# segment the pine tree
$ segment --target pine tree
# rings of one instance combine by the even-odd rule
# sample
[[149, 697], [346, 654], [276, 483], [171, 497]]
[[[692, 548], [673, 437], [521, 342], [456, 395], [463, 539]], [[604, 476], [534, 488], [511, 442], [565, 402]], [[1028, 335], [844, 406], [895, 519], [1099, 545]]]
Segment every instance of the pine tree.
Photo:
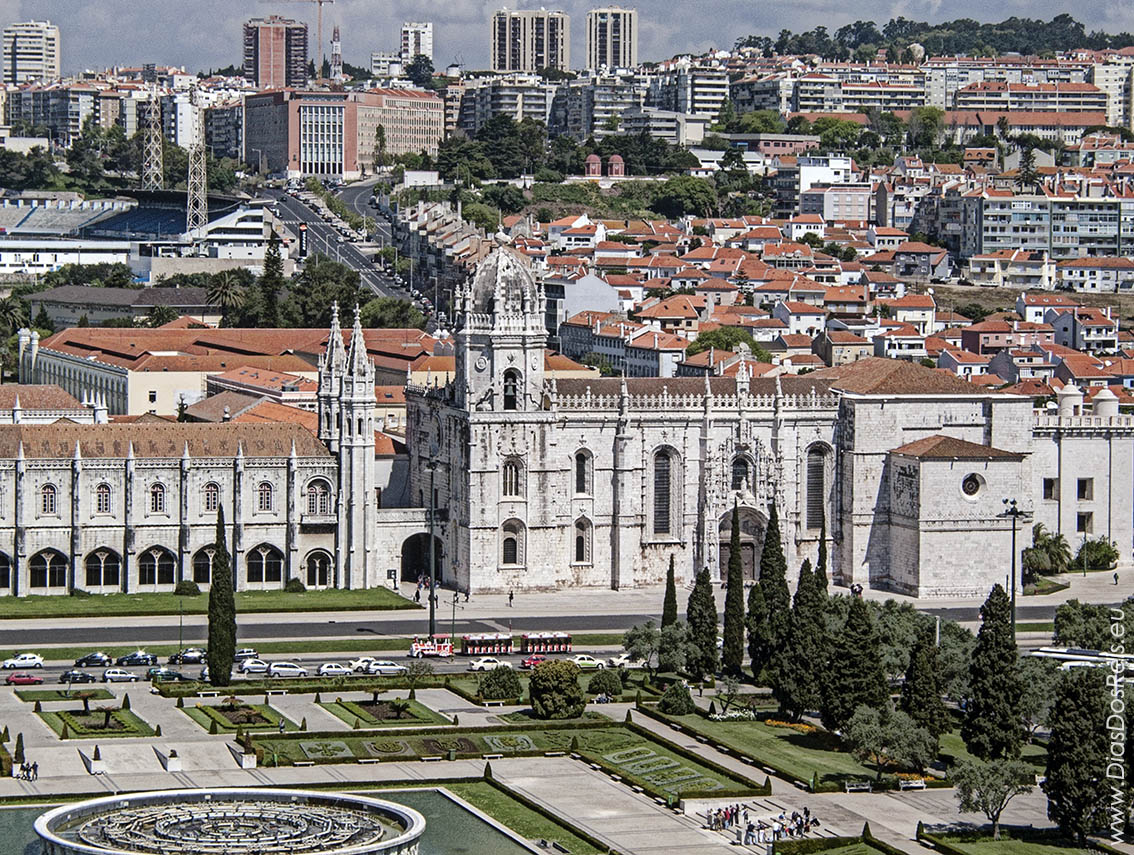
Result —
[[769, 662], [771, 653], [771, 642], [769, 632], [767, 608], [764, 600], [762, 588], [759, 584], [754, 584], [748, 592], [746, 623], [748, 642], [748, 650], [754, 679], [758, 684], [761, 680], [761, 676]]
[[1059, 713], [1053, 717], [1045, 778], [1042, 788], [1048, 798], [1048, 818], [1057, 823], [1063, 833], [1084, 845], [1088, 833], [1104, 826], [1112, 783], [1106, 777], [1107, 763], [1116, 759], [1107, 757], [1109, 748], [1107, 724], [1108, 700], [1103, 675], [1093, 669], [1076, 669], [1063, 676], [1053, 706]]
[[262, 327], [273, 328], [280, 326], [279, 305], [279, 292], [284, 287], [283, 268], [279, 239], [273, 229], [265, 254], [263, 270], [258, 282], [261, 299], [262, 312], [260, 323]]
[[828, 581], [827, 568], [828, 562], [827, 535], [825, 513], [824, 513], [821, 520], [820, 536], [818, 548], [818, 553], [817, 564], [815, 570], [815, 581], [817, 590], [825, 597], [828, 595]]
[[1023, 734], [1021, 707], [1022, 689], [1017, 668], [1018, 653], [1011, 625], [1010, 601], [1002, 586], [996, 584], [981, 608], [982, 623], [969, 667], [970, 689], [961, 735], [970, 752], [984, 761], [1019, 757]]
[[782, 547], [777, 508], [773, 500], [771, 507], [760, 559], [760, 572], [759, 581], [767, 610], [770, 641], [773, 657], [781, 651], [786, 643], [790, 625], [791, 594], [786, 581], [786, 561]]
[[911, 653], [900, 697], [900, 709], [907, 713], [917, 724], [929, 731], [934, 738], [938, 738], [949, 729], [948, 713], [944, 704], [939, 678], [939, 663], [932, 629], [928, 629], [919, 636]]
[[722, 666], [725, 673], [736, 676], [741, 675], [744, 653], [745, 611], [740, 540], [740, 523], [738, 506], [734, 500], [724, 617], [722, 656]]
[[889, 702], [888, 684], [881, 664], [880, 643], [876, 628], [867, 603], [862, 598], [852, 597], [849, 602], [846, 622], [836, 637], [831, 649], [823, 687], [822, 720], [827, 729], [842, 729], [861, 704], [876, 710], [885, 710]]
[[718, 653], [716, 644], [718, 617], [710, 571], [706, 566], [698, 574], [687, 604], [687, 621], [690, 628], [691, 649], [687, 657], [686, 666], [691, 674], [699, 678], [717, 672]]
[[821, 703], [820, 688], [827, 659], [826, 624], [826, 597], [818, 590], [816, 577], [811, 569], [809, 560], [805, 560], [801, 568], [792, 609], [788, 642], [774, 663], [771, 671], [773, 692], [780, 704], [781, 712], [795, 720], [807, 710], [819, 709]]
[[671, 552], [668, 567], [663, 605], [663, 610], [660, 628], [664, 628], [676, 622], [678, 618], [677, 602], [675, 582], [675, 558]]
[[227, 548], [223, 506], [217, 508], [217, 525], [214, 556], [208, 606], [208, 666], [210, 683], [215, 686], [226, 686], [230, 684], [233, 659], [236, 648], [236, 620], [234, 590], [230, 555]]

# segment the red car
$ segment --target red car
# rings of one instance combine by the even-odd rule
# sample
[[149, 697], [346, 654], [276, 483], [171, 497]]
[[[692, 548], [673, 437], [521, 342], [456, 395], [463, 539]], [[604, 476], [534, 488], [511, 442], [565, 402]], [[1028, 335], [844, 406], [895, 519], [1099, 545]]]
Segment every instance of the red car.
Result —
[[531, 669], [544, 662], [548, 661], [546, 656], [542, 654], [532, 654], [521, 661], [521, 667], [525, 669]]
[[5, 681], [7, 685], [38, 685], [44, 683], [44, 677], [23, 672], [8, 674]]

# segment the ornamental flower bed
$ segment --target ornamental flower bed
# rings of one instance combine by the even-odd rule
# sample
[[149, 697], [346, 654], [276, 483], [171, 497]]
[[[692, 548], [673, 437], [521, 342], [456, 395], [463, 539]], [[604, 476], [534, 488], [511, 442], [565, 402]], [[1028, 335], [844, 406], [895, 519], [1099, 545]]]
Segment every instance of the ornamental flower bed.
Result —
[[766, 719], [765, 724], [770, 727], [786, 728], [791, 729], [804, 734], [809, 734], [817, 732], [819, 730], [816, 726], [802, 722], [790, 722], [772, 719]]

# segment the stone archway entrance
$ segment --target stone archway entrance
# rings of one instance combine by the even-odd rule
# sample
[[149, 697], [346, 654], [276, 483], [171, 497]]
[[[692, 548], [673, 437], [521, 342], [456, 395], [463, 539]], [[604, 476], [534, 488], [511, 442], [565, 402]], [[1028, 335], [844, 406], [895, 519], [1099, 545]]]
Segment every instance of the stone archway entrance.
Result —
[[[401, 552], [401, 581], [416, 583], [419, 577], [428, 575], [429, 559], [429, 533], [418, 533], [409, 537], [403, 542]], [[443, 575], [444, 561], [442, 539], [434, 535], [434, 554], [435, 564], [434, 575], [437, 582], [441, 583], [444, 579]]]
[[[741, 507], [739, 511], [740, 531], [740, 552], [743, 577], [746, 582], [757, 579], [759, 558], [766, 530], [766, 521], [763, 515], [751, 508]], [[719, 570], [721, 579], [727, 578], [728, 566], [731, 550], [732, 526], [732, 510], [730, 509], [720, 519], [718, 528], [719, 534]]]

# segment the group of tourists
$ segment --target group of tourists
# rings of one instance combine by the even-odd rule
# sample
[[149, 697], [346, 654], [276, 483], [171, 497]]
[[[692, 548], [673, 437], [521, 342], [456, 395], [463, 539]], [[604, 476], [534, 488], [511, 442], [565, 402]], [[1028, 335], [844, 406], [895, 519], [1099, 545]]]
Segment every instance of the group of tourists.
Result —
[[709, 811], [707, 824], [710, 829], [725, 832], [737, 829], [744, 828], [742, 841], [743, 845], [749, 845], [771, 843], [784, 838], [800, 838], [819, 825], [819, 819], [811, 814], [809, 808], [804, 807], [802, 813], [794, 810], [790, 817], [782, 810], [779, 816], [767, 821], [750, 819], [748, 808], [743, 805], [735, 804]]
[[21, 780], [30, 781], [34, 781], [38, 779], [38, 762], [28, 763], [25, 762], [20, 764], [16, 778]]

